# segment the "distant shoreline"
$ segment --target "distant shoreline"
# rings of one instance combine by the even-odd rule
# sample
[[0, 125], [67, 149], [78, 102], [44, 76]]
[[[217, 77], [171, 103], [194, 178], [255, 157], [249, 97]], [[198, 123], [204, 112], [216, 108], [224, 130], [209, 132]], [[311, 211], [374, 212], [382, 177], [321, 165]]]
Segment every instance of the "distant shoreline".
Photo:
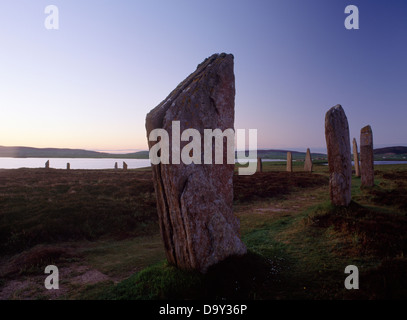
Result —
[[[72, 159], [149, 159], [149, 151], [145, 150], [131, 153], [123, 153], [119, 154], [94, 151], [80, 149], [44, 148], [20, 147], [10, 147], [0, 146], [0, 158], [9, 158], [24, 159], [32, 158], [55, 159], [71, 158]], [[376, 161], [382, 160], [385, 161], [407, 161], [407, 147], [401, 146], [395, 146], [397, 147], [378, 148], [374, 150], [375, 158]], [[306, 152], [276, 149], [257, 149], [257, 157], [264, 159], [286, 159], [288, 151], [292, 153], [293, 160], [304, 160]], [[327, 156], [325, 153], [311, 152], [312, 159], [318, 161], [327, 161]], [[243, 158], [246, 152], [240, 151], [235, 151], [235, 158]]]

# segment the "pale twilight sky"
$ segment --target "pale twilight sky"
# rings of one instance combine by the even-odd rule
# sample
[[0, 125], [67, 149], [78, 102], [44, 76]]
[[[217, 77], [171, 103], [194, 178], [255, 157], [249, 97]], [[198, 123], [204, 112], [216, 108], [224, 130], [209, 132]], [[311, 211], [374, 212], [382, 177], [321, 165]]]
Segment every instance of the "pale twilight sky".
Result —
[[[17, 146], [81, 148], [95, 150], [146, 149], [145, 116], [207, 57], [216, 52], [234, 53], [235, 59], [236, 95], [236, 115], [235, 128], [258, 129], [258, 148], [314, 149], [325, 148], [324, 117], [327, 109], [341, 103], [349, 120], [351, 139], [359, 136], [360, 129], [369, 123], [373, 128], [375, 146], [407, 145], [407, 1], [277, 0], [201, 0], [116, 0], [1, 0], [0, 5], [0, 109], [0, 146]], [[45, 7], [50, 4], [59, 6], [60, 30], [48, 30], [44, 27]], [[344, 9], [349, 3], [359, 7], [360, 30], [346, 30]]]

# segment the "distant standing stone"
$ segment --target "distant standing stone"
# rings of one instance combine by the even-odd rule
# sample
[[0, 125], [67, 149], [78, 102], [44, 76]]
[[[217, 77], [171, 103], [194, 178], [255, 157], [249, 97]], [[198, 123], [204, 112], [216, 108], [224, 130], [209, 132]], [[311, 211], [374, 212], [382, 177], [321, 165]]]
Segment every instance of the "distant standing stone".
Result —
[[70, 170], [70, 163], [67, 163], [67, 165], [66, 169], [69, 170]]
[[127, 163], [125, 162], [123, 162], [123, 170], [126, 171], [128, 167]]
[[[233, 212], [233, 186], [234, 164], [226, 164], [226, 141], [224, 141], [224, 157], [223, 164], [198, 164], [173, 163], [152, 165], [153, 179], [156, 195], [160, 229], [168, 262], [182, 269], [192, 269], [205, 273], [209, 267], [233, 255], [243, 255], [248, 251], [240, 238], [240, 222]], [[171, 142], [172, 136], [173, 121], [179, 121], [181, 132], [189, 128], [196, 129], [203, 137], [205, 129], [219, 129], [223, 131], [234, 127], [235, 99], [234, 55], [222, 53], [213, 55], [198, 65], [197, 69], [175, 88], [165, 100], [147, 114], [146, 121], [147, 139], [153, 129], [165, 129]], [[150, 149], [156, 144], [152, 141], [148, 141]], [[182, 142], [181, 149], [189, 142]]]
[[287, 164], [286, 171], [289, 172], [293, 172], [292, 163], [292, 154], [291, 152], [287, 152]]
[[45, 164], [45, 168], [48, 169], [49, 169], [50, 163], [49, 159]]
[[360, 168], [361, 176], [361, 186], [374, 186], [374, 165], [373, 142], [373, 136], [371, 127], [368, 125], [361, 129], [360, 140], [360, 158], [361, 164]]
[[308, 172], [312, 172], [313, 165], [311, 156], [310, 149], [308, 148], [306, 153], [304, 167], [304, 171]]
[[340, 206], [348, 206], [351, 200], [351, 182], [352, 174], [351, 153], [348, 121], [344, 111], [341, 105], [336, 105], [327, 112], [325, 118], [325, 134], [327, 147], [329, 171], [330, 173], [329, 184], [330, 198], [333, 205]]
[[261, 158], [257, 158], [257, 172], [263, 172], [262, 169], [262, 160]]
[[118, 170], [118, 163], [116, 161], [115, 164], [114, 169], [117, 170]]
[[355, 138], [353, 138], [353, 155], [354, 163], [355, 173], [356, 177], [360, 177], [360, 172], [359, 155], [358, 150], [357, 143]]

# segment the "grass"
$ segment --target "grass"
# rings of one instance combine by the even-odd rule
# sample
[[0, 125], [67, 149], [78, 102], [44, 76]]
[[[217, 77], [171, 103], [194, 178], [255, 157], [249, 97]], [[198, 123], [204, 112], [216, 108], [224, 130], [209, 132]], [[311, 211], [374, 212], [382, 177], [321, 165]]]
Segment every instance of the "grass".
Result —
[[86, 263], [101, 272], [112, 277], [119, 277], [123, 274], [130, 274], [136, 271], [139, 271], [151, 265], [163, 260], [165, 256], [164, 250], [161, 239], [158, 234], [151, 236], [146, 236], [133, 238], [120, 241], [112, 241], [106, 240], [97, 242], [87, 246], [80, 252], [86, 257]]
[[[13, 280], [38, 279], [43, 282], [43, 269], [46, 264], [56, 264], [61, 268], [63, 293], [55, 298], [64, 299], [337, 299], [407, 299], [407, 197], [407, 165], [376, 166], [375, 186], [371, 188], [360, 188], [360, 178], [352, 177], [352, 204], [348, 207], [334, 207], [330, 204], [328, 188], [328, 167], [322, 164], [315, 164], [313, 173], [302, 173], [302, 164], [294, 161], [294, 173], [285, 173], [285, 163], [263, 162], [263, 172], [250, 176], [234, 176], [234, 210], [240, 220], [242, 239], [248, 249], [248, 254], [242, 257], [231, 257], [211, 268], [204, 274], [177, 269], [166, 262], [157, 224], [154, 195], [150, 170], [130, 170], [124, 174], [112, 170], [100, 171], [72, 170], [68, 173], [64, 170], [0, 170], [0, 237], [2, 241], [0, 294]], [[23, 299], [27, 298], [50, 299], [49, 295], [31, 281], [24, 290], [18, 287], [10, 298]], [[345, 267], [351, 263], [359, 268], [360, 290], [344, 289]], [[93, 281], [77, 282], [87, 274], [101, 277]]]
[[151, 181], [151, 174], [144, 178], [142, 174], [129, 171], [128, 174], [110, 171], [104, 172], [80, 170], [67, 172], [63, 170], [38, 170], [21, 169], [17, 170], [5, 170], [1, 172], [2, 183], [0, 187], [0, 253], [13, 253], [32, 247], [37, 244], [52, 243], [73, 240], [94, 240], [103, 237], [125, 238], [130, 236], [150, 234], [157, 230], [154, 190]]

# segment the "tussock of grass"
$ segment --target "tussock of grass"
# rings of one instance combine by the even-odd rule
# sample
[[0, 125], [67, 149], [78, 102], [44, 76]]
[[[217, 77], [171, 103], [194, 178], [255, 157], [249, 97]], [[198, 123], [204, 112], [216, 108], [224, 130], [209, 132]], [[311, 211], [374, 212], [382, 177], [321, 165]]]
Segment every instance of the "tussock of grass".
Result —
[[38, 245], [31, 249], [23, 252], [13, 257], [7, 264], [3, 265], [0, 271], [0, 276], [5, 277], [5, 276], [9, 277], [16, 274], [22, 275], [23, 274], [41, 274], [44, 272], [44, 268], [48, 265], [53, 265], [57, 264], [62, 261], [65, 261], [73, 257], [72, 253], [67, 249], [62, 247]]
[[272, 281], [274, 274], [274, 270], [271, 263], [261, 255], [251, 252], [246, 255], [239, 257], [231, 257], [220, 263], [208, 269], [208, 273], [204, 274], [193, 271], [185, 271], [172, 266], [165, 262], [149, 267], [125, 280], [115, 286], [108, 292], [98, 298], [104, 299], [127, 300], [140, 299], [144, 300], [149, 299], [248, 299], [261, 298], [261, 293], [265, 293], [265, 286], [267, 282]]
[[394, 257], [398, 255], [405, 255], [407, 252], [407, 217], [390, 212], [381, 210], [377, 208], [371, 208], [362, 206], [355, 202], [353, 202], [347, 207], [342, 207], [326, 206], [321, 208], [310, 217], [314, 226], [325, 228], [332, 227], [336, 230], [353, 236], [359, 240], [357, 242], [359, 254], [374, 254], [383, 257]]
[[394, 172], [386, 172], [382, 173], [382, 177], [385, 181], [389, 181], [391, 183], [383, 183], [383, 187], [380, 186], [369, 191], [372, 197], [372, 201], [376, 204], [393, 207], [407, 214], [407, 172], [403, 171], [398, 171]]

